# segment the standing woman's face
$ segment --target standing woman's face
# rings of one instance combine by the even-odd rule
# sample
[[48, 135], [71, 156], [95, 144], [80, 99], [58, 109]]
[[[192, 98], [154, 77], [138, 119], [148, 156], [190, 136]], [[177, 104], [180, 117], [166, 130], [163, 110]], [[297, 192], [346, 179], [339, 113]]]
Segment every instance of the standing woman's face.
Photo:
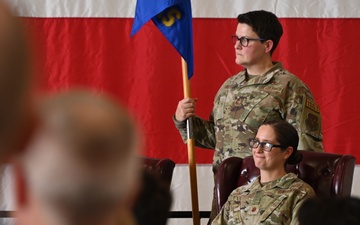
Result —
[[[252, 151], [255, 163], [255, 166], [261, 170], [274, 171], [280, 169], [282, 170], [287, 159], [292, 153], [289, 149], [283, 150], [279, 147], [272, 147], [271, 151], [264, 151], [260, 144], [257, 148], [253, 148]], [[275, 145], [281, 145], [277, 140], [274, 130], [270, 125], [262, 125], [259, 129], [255, 138], [260, 142], [266, 142]]]
[[[237, 41], [234, 45], [236, 58], [235, 60], [236, 64], [240, 65], [246, 68], [259, 64], [262, 64], [263, 61], [267, 55], [266, 51], [265, 44], [258, 40], [249, 40], [248, 45], [249, 46], [243, 47], [240, 43], [240, 41]], [[243, 23], [238, 23], [235, 35], [239, 38], [243, 37], [259, 39], [263, 37], [259, 37], [252, 29], [253, 28], [248, 25]]]

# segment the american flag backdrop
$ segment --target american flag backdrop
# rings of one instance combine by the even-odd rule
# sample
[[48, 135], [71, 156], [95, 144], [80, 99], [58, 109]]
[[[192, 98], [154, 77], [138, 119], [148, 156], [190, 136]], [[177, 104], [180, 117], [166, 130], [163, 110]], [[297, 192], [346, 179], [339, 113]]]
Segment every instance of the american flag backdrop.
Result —
[[[134, 18], [136, 0], [9, 0], [16, 14], [23, 18], [29, 31], [33, 47], [40, 90], [52, 92], [67, 88], [83, 86], [109, 93], [128, 107], [141, 126], [145, 138], [145, 156], [160, 158], [170, 158], [177, 163], [177, 176], [173, 177], [173, 192], [180, 192], [181, 186], [186, 180], [187, 149], [174, 126], [172, 118], [179, 100], [183, 98], [181, 71], [181, 60], [179, 54], [155, 26], [152, 21], [147, 22], [131, 39], [130, 34]], [[279, 17], [284, 29], [284, 34], [273, 57], [274, 61], [281, 61], [286, 69], [298, 76], [310, 87], [321, 110], [323, 121], [324, 148], [326, 152], [354, 155], [360, 164], [359, 138], [357, 131], [360, 125], [360, 41], [360, 2], [356, 0], [228, 0], [224, 1], [208, 0], [192, 0], [194, 55], [194, 74], [190, 81], [193, 97], [198, 98], [197, 107], [197, 114], [204, 118], [208, 118], [216, 91], [225, 80], [243, 68], [235, 64], [234, 46], [230, 40], [236, 29], [238, 14], [246, 11], [262, 9], [274, 12]], [[205, 188], [200, 182], [211, 183], [203, 196], [200, 192], [200, 210], [208, 210], [212, 189], [211, 166], [213, 150], [196, 148], [196, 160], [199, 165], [199, 188]], [[173, 208], [189, 210], [190, 206], [176, 199]]]

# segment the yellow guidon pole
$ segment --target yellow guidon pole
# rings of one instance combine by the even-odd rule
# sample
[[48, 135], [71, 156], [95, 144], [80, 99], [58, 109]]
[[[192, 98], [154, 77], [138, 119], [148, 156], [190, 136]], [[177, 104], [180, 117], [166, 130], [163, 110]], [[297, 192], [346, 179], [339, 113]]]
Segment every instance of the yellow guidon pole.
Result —
[[[188, 157], [190, 177], [191, 196], [192, 204], [192, 208], [193, 224], [196, 225], [200, 225], [199, 205], [198, 202], [197, 179], [196, 170], [195, 150], [192, 128], [193, 128], [192, 123], [192, 118], [188, 118], [187, 121], [187, 139]], [[184, 97], [187, 98], [191, 98], [191, 93], [189, 81], [188, 77], [187, 64], [183, 57], [182, 59], [181, 57], [182, 65], [182, 71], [183, 83]]]

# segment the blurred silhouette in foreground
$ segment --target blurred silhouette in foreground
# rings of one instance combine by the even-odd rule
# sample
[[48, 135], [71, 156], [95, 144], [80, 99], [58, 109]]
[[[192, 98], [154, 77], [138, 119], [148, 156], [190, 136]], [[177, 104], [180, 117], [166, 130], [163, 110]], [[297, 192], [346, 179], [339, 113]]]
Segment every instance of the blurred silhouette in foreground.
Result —
[[25, 141], [26, 129], [28, 129], [29, 123], [28, 119], [31, 114], [30, 99], [28, 92], [29, 91], [30, 67], [28, 52], [27, 38], [25, 34], [24, 28], [21, 22], [17, 17], [13, 16], [10, 10], [3, 0], [0, 0], [0, 106], [0, 159], [3, 163], [6, 157], [8, 157], [12, 152], [20, 149]]
[[137, 199], [133, 210], [137, 225], [166, 225], [169, 215], [172, 202], [172, 196], [168, 184], [166, 183], [157, 176], [144, 169], [142, 176], [142, 184], [140, 192]]
[[300, 225], [317, 225], [321, 224], [332, 225], [360, 225], [360, 199], [355, 197], [349, 197], [337, 198], [325, 197], [323, 198], [312, 198], [305, 201], [299, 210], [298, 216]]
[[[25, 145], [34, 123], [32, 109], [30, 100], [30, 62], [28, 42], [24, 27], [20, 19], [14, 16], [6, 2], [0, 0], [0, 106], [0, 163], [0, 210], [14, 210], [11, 192], [12, 190], [11, 182], [12, 180], [9, 171], [11, 169], [8, 164], [5, 164], [11, 156], [21, 149]], [[8, 218], [0, 218], [0, 225], [6, 225], [11, 223], [12, 219]]]
[[42, 102], [39, 108], [39, 126], [26, 150], [16, 161], [16, 186], [17, 208], [16, 216], [18, 225], [36, 224], [41, 225], [103, 225], [135, 224], [130, 207], [138, 190], [140, 171], [138, 156], [141, 145], [138, 130], [133, 120], [126, 110], [108, 98], [100, 95], [83, 91], [72, 91], [55, 95]]

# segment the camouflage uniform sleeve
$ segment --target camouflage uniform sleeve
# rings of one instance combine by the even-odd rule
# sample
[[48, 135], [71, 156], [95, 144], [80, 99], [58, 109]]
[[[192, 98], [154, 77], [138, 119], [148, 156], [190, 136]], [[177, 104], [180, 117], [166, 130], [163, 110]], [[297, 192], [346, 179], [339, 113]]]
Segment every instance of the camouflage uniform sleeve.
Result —
[[289, 87], [289, 94], [286, 100], [285, 105], [286, 111], [285, 120], [292, 124], [297, 130], [299, 135], [299, 143], [298, 150], [312, 150], [316, 151], [323, 152], [322, 138], [322, 120], [320, 112], [319, 107], [316, 103], [312, 94], [306, 85], [301, 82], [296, 82], [294, 86]]
[[293, 209], [292, 219], [290, 225], [299, 225], [298, 214], [299, 209], [303, 203], [306, 199], [312, 198], [316, 196], [315, 193], [311, 187], [309, 187], [305, 193], [304, 195], [299, 195], [299, 198]]
[[[212, 223], [212, 225], [229, 225], [250, 224], [256, 224], [251, 222], [254, 222], [249, 220], [248, 219], [247, 223], [244, 223], [241, 213], [242, 207], [241, 203], [242, 193], [249, 189], [249, 185], [245, 185], [237, 188], [231, 192], [227, 200], [221, 209], [219, 214], [215, 217]], [[245, 205], [248, 200], [250, 199], [246, 199], [244, 203]], [[253, 185], [252, 183], [251, 186]]]
[[220, 213], [215, 217], [211, 224], [212, 225], [224, 225], [228, 224], [229, 219], [230, 205], [229, 201], [226, 201], [226, 202], [221, 209]]
[[[207, 121], [199, 117], [193, 117], [193, 133], [195, 141], [195, 145], [198, 147], [212, 149], [216, 148], [215, 147], [215, 141], [216, 141], [214, 128], [213, 117], [211, 113], [209, 121]], [[182, 121], [182, 122], [176, 120], [174, 115], [173, 120], [177, 129], [178, 129], [181, 136], [185, 144], [187, 141], [187, 132], [186, 121]]]

